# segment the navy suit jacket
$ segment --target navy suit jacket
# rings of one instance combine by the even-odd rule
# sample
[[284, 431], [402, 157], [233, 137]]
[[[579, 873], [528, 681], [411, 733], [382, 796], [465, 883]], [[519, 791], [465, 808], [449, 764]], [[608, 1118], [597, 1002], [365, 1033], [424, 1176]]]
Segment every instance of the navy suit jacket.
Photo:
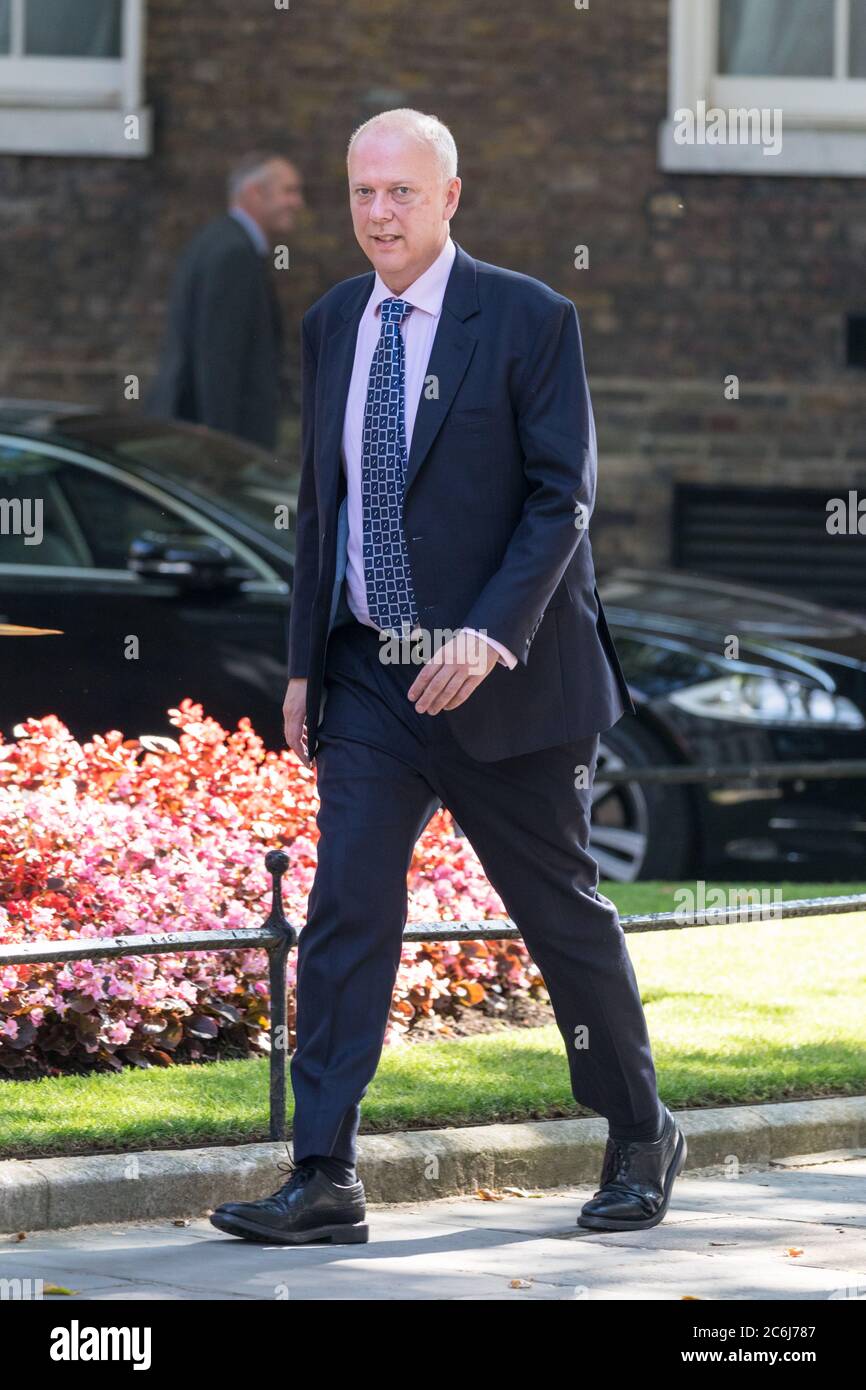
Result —
[[[577, 316], [573, 302], [531, 277], [476, 260], [457, 245], [414, 426], [405, 481], [403, 520], [421, 626], [428, 630], [473, 627], [500, 641], [519, 658], [513, 670], [498, 662], [462, 705], [429, 717], [446, 720], [459, 744], [475, 759], [490, 761], [584, 738], [607, 729], [633, 706], [598, 596], [587, 524], [596, 496], [596, 437]], [[296, 561], [289, 627], [289, 676], [307, 678], [307, 750], [312, 758], [327, 692], [322, 683], [327, 640], [344, 605], [347, 525], [341, 439], [359, 321], [375, 281], [372, 271], [337, 284], [308, 310], [302, 322], [302, 466], [298, 503]]]

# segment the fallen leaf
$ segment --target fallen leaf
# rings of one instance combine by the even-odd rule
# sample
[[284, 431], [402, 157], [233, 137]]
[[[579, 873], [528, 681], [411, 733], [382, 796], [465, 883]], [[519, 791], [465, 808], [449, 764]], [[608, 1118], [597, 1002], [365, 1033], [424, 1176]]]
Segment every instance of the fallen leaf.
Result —
[[42, 1294], [59, 1295], [63, 1295], [74, 1296], [76, 1292], [65, 1287], [52, 1284], [47, 1284], [43, 1286]]
[[787, 1253], [789, 1256], [796, 1257], [801, 1255], [804, 1253], [803, 1249], [795, 1248], [788, 1248]]

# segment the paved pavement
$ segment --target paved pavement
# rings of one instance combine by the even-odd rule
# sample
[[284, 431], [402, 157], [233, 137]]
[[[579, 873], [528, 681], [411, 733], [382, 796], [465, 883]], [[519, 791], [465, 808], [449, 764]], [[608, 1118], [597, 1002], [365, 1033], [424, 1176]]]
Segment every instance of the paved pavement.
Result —
[[687, 1296], [710, 1300], [866, 1300], [866, 1152], [851, 1151], [744, 1168], [733, 1179], [718, 1169], [686, 1171], [677, 1181], [672, 1205], [663, 1224], [645, 1233], [599, 1235], [574, 1225], [580, 1206], [594, 1190], [588, 1186], [492, 1201], [462, 1197], [405, 1205], [367, 1206], [371, 1241], [363, 1246], [290, 1248], [248, 1244], [217, 1232], [205, 1218], [180, 1226], [166, 1220], [38, 1232], [22, 1240], [0, 1235], [0, 1297], [33, 1296], [27, 1279], [67, 1288], [78, 1297], [43, 1294], [69, 1311], [82, 1300], [505, 1300], [680, 1300]]

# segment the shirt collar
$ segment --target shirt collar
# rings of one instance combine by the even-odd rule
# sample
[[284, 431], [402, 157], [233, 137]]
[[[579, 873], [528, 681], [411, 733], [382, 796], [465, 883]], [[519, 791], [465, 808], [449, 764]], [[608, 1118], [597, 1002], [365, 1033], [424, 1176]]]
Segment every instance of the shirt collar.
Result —
[[[442, 249], [434, 262], [398, 297], [414, 307], [436, 316], [441, 312], [446, 287], [456, 253], [455, 244], [449, 235]], [[377, 271], [369, 304], [375, 314], [384, 299], [395, 297], [392, 291], [386, 286]]]
[[270, 249], [265, 235], [262, 229], [252, 216], [239, 206], [234, 206], [229, 209], [229, 214], [246, 230], [259, 254], [263, 256], [267, 255]]

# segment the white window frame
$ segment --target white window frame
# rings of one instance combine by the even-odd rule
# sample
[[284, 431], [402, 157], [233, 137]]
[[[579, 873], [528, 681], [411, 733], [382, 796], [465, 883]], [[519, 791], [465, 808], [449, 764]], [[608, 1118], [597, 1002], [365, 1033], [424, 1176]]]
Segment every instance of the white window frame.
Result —
[[152, 121], [150, 109], [143, 105], [143, 74], [145, 43], [145, 0], [122, 0], [121, 58], [30, 57], [22, 53], [25, 0], [11, 0], [11, 54], [0, 55], [0, 153], [142, 158], [152, 153]]
[[[850, 0], [835, 0], [834, 76], [803, 78], [763, 76], [728, 76], [717, 73], [719, 0], [670, 0], [669, 113], [659, 130], [659, 165], [663, 170], [682, 173], [854, 177], [866, 177], [866, 79], [847, 78]], [[701, 101], [708, 109], [781, 111], [783, 140], [780, 154], [768, 156], [759, 144], [678, 144], [674, 138], [677, 111], [697, 111]]]

